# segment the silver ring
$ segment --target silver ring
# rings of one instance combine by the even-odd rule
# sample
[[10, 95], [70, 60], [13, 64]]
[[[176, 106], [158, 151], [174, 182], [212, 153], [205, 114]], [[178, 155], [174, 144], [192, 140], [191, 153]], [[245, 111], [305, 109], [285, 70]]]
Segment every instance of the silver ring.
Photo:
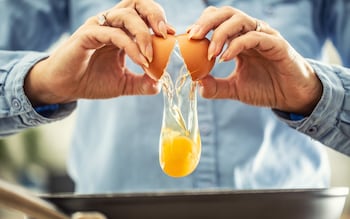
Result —
[[258, 20], [256, 20], [256, 26], [255, 31], [260, 32], [261, 32], [262, 28], [261, 22]]
[[109, 21], [108, 23], [107, 16], [108, 12], [106, 12], [104, 13], [98, 14], [97, 16], [98, 20], [98, 24], [101, 26], [110, 26]]

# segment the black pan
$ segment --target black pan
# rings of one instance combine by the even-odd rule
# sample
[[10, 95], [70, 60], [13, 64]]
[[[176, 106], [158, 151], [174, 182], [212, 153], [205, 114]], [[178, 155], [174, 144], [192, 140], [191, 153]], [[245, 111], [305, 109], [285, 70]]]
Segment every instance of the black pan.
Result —
[[348, 188], [332, 188], [330, 189], [310, 189], [288, 190], [275, 190], [233, 191], [229, 190], [209, 191], [195, 191], [155, 193], [128, 193], [114, 194], [80, 195], [67, 194], [57, 195], [47, 195], [41, 197], [55, 205], [63, 212], [69, 215], [78, 211], [97, 211], [103, 213], [110, 219], [142, 219], [146, 218], [159, 219], [185, 219], [189, 218], [212, 219], [230, 218], [243, 219], [339, 219], [341, 215], [348, 192]]

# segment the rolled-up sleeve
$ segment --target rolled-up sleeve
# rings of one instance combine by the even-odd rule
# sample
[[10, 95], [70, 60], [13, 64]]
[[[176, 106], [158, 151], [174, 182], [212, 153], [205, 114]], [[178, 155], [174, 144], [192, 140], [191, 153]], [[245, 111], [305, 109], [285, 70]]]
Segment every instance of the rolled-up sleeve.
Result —
[[338, 0], [327, 0], [323, 1], [314, 1], [314, 29], [321, 40], [329, 39], [337, 50], [342, 62], [343, 67], [334, 65], [330, 65], [320, 62], [312, 60], [308, 60], [317, 74], [323, 85], [323, 94], [318, 104], [310, 116], [297, 121], [293, 121], [289, 119], [289, 114], [281, 112], [275, 110], [278, 116], [290, 126], [304, 133], [330, 147], [338, 151], [350, 156], [350, 64], [350, 41], [348, 40], [350, 36], [350, 1]]
[[8, 135], [19, 131], [26, 128], [48, 123], [61, 119], [69, 115], [76, 107], [76, 103], [63, 104], [58, 106], [58, 109], [51, 113], [47, 118], [36, 112], [24, 92], [24, 80], [28, 72], [37, 62], [48, 57], [48, 54], [44, 52], [66, 32], [70, 32], [70, 16], [68, 6], [69, 0], [45, 1], [35, 1], [4, 0], [0, 2], [0, 12], [2, 16], [0, 23], [0, 122], [0, 136]]
[[339, 66], [324, 64], [320, 62], [309, 60], [310, 63], [317, 74], [323, 85], [323, 93], [319, 102], [311, 114], [311, 115], [303, 119], [296, 121], [290, 120], [286, 114], [281, 112], [275, 111], [279, 117], [290, 126], [307, 135], [340, 152], [350, 156], [350, 69]]
[[19, 131], [26, 128], [48, 123], [56, 121], [66, 117], [76, 108], [76, 102], [59, 105], [58, 109], [48, 117], [45, 117], [36, 112], [24, 92], [24, 80], [26, 75], [35, 63], [47, 57], [47, 53], [33, 52], [24, 52], [4, 51], [0, 51], [0, 136], [8, 135]]

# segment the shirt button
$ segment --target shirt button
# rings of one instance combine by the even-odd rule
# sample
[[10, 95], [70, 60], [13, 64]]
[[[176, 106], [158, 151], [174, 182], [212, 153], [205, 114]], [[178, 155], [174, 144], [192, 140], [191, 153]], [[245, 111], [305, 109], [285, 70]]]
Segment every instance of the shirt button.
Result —
[[308, 134], [316, 134], [318, 131], [318, 127], [317, 126], [314, 126], [310, 127], [307, 131]]
[[19, 100], [20, 99], [14, 98], [12, 101], [12, 107], [16, 110], [20, 110], [21, 108], [21, 104]]

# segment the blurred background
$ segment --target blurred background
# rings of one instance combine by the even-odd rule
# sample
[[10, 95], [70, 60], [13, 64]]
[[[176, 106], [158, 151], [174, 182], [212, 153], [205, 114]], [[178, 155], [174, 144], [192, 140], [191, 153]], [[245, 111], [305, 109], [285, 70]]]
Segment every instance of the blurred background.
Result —
[[[69, 148], [71, 137], [76, 115], [74, 113], [66, 119], [55, 123], [27, 130], [15, 135], [0, 139], [0, 179], [23, 186], [35, 192], [44, 193], [54, 193], [71, 192], [74, 190], [74, 186], [66, 171], [66, 160], [69, 152]], [[350, 187], [350, 157], [341, 154], [330, 149], [327, 149], [331, 163], [332, 175], [331, 186], [343, 186]], [[325, 46], [324, 53], [324, 60], [327, 62], [340, 64], [337, 54], [330, 43]], [[5, 209], [0, 207], [0, 218], [14, 219], [23, 218], [19, 213]], [[350, 218], [350, 197], [344, 210], [343, 219]]]

